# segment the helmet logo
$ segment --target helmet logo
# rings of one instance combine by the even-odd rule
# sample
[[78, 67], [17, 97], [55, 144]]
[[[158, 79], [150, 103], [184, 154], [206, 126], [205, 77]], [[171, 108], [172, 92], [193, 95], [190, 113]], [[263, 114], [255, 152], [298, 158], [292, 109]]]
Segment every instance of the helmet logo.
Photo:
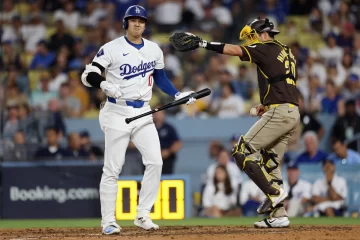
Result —
[[140, 13], [141, 12], [139, 8], [137, 6], [135, 10], [136, 13]]

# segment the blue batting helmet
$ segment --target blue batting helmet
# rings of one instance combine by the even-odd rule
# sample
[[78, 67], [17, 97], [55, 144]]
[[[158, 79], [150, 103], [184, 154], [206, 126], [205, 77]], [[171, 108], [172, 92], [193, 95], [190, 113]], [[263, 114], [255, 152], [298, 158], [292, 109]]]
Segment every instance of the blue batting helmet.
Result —
[[147, 13], [144, 7], [137, 5], [132, 5], [134, 6], [130, 6], [126, 11], [123, 20], [123, 28], [126, 29], [128, 28], [128, 24], [127, 19], [131, 17], [139, 17], [145, 20], [146, 23], [147, 21]]

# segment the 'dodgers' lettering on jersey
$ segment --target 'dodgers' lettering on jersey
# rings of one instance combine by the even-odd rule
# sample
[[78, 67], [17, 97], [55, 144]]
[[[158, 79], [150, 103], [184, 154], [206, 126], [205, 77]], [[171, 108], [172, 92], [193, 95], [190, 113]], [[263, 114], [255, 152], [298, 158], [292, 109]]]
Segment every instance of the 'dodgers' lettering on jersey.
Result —
[[137, 66], [133, 66], [129, 64], [122, 64], [120, 67], [120, 72], [121, 70], [120, 76], [126, 76], [122, 79], [127, 80], [128, 80], [139, 75], [140, 75], [143, 77], [145, 77], [146, 73], [152, 71], [155, 67], [156, 66], [156, 62], [154, 61], [145, 63], [144, 64], [142, 60], [141, 63]]

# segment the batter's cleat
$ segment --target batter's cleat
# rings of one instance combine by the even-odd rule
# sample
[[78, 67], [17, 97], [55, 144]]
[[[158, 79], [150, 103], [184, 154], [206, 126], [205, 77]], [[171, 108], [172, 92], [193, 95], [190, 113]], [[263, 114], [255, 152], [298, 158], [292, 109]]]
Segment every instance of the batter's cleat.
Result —
[[149, 216], [146, 216], [142, 217], [136, 217], [134, 224], [138, 227], [142, 228], [146, 230], [155, 230], [159, 229], [159, 226], [156, 224], [154, 224]]
[[102, 233], [105, 235], [109, 235], [120, 234], [121, 227], [118, 224], [114, 223], [109, 224], [111, 225], [107, 225], [107, 226], [102, 228]]
[[288, 219], [288, 217], [285, 217], [271, 218], [270, 217], [254, 223], [254, 226], [257, 228], [284, 228], [289, 227], [290, 223], [290, 222]]
[[268, 198], [267, 197], [257, 209], [257, 213], [259, 214], [263, 214], [272, 212], [274, 208], [272, 207], [272, 203], [270, 199]]
[[285, 200], [288, 195], [288, 194], [284, 189], [280, 188], [280, 192], [278, 196], [271, 196], [270, 199], [272, 203], [272, 207], [274, 208], [280, 203], [284, 200]]

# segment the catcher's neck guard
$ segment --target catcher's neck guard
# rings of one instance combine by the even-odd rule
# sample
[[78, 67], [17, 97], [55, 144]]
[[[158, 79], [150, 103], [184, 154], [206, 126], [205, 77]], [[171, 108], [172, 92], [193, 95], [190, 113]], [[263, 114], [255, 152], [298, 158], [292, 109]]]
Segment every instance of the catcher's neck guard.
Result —
[[239, 38], [242, 41], [244, 41], [244, 44], [242, 45], [249, 45], [257, 43], [261, 42], [260, 41], [257, 34], [256, 30], [251, 28], [249, 25], [247, 25], [241, 30]]

